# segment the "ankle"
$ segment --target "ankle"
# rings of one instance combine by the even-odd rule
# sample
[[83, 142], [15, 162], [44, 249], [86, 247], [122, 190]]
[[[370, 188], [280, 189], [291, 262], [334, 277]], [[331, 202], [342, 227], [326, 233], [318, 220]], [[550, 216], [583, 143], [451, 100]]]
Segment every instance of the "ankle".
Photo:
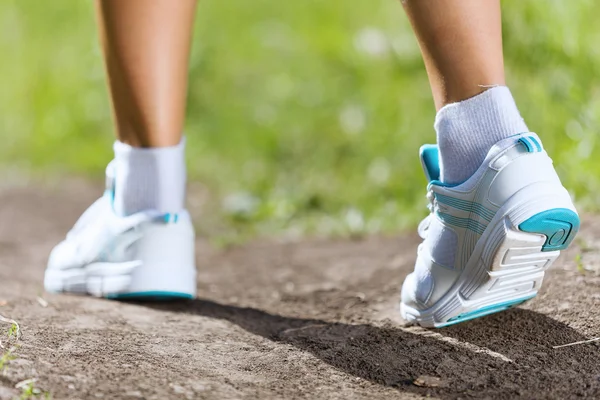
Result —
[[114, 209], [117, 214], [124, 216], [147, 210], [154, 210], [164, 213], [176, 213], [182, 210], [185, 204], [186, 171], [185, 164], [185, 140], [182, 140], [178, 145], [169, 147], [149, 148], [137, 148], [118, 141], [114, 145], [115, 158], [114, 163]]
[[528, 129], [519, 112], [509, 89], [504, 86], [498, 86], [487, 90], [479, 95], [463, 101], [446, 105], [438, 112], [435, 122], [435, 127], [440, 154], [441, 181], [450, 184], [462, 183], [470, 177], [484, 160], [487, 153], [494, 144], [503, 139], [518, 133], [527, 132]]

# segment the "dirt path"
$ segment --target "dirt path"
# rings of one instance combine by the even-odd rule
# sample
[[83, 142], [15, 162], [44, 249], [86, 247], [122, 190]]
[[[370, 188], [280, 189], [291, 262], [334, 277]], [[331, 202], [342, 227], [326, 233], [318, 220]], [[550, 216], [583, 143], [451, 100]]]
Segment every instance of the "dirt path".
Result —
[[[189, 302], [166, 304], [130, 304], [97, 299], [42, 294], [42, 276], [46, 255], [98, 192], [78, 184], [59, 191], [26, 188], [0, 189], [0, 305], [0, 314], [19, 320], [23, 333], [15, 358], [0, 378], [0, 400], [20, 395], [14, 384], [24, 379], [37, 378], [36, 386], [51, 393], [54, 399], [156, 399], [179, 398], [217, 399], [322, 398], [342, 399], [417, 398], [549, 398], [600, 397], [600, 342], [556, 349], [552, 347], [600, 336], [600, 228], [596, 228], [600, 218], [588, 218], [579, 245], [564, 254], [547, 276], [543, 292], [528, 306], [437, 331], [401, 327], [394, 319], [401, 281], [412, 268], [417, 235], [349, 241], [308, 241], [296, 243], [258, 242], [225, 251], [214, 250], [202, 240], [198, 241], [199, 299]], [[414, 382], [420, 375], [438, 379], [419, 387]], [[578, 263], [594, 270], [584, 273], [578, 271]], [[42, 296], [49, 304], [43, 308], [36, 296]], [[574, 260], [581, 253], [582, 263]]]

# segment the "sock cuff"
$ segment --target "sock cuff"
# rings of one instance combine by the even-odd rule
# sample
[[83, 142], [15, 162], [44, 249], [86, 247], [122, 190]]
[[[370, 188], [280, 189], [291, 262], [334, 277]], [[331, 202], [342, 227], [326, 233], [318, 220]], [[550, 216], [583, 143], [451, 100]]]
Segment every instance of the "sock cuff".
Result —
[[434, 126], [436, 132], [445, 131], [452, 131], [454, 135], [467, 135], [486, 131], [492, 135], [503, 135], [508, 131], [516, 133], [528, 132], [528, 128], [520, 114], [510, 89], [505, 86], [498, 86], [489, 89], [471, 98], [458, 102], [448, 104], [440, 109], [436, 115]]
[[114, 162], [114, 201], [113, 206], [117, 215], [128, 215], [147, 210], [154, 210], [164, 213], [177, 213], [185, 208], [186, 169], [185, 164], [185, 138], [180, 143], [174, 146], [151, 148], [137, 148], [116, 140], [113, 147], [115, 156]]
[[177, 155], [185, 152], [186, 137], [182, 137], [181, 141], [177, 145], [162, 147], [135, 147], [117, 140], [113, 143], [113, 149], [116, 156], [123, 155], [127, 155], [135, 157], [153, 157], [159, 154], [167, 154], [172, 153]]
[[440, 178], [444, 183], [455, 184], [462, 183], [470, 177], [484, 160], [490, 148], [499, 141], [515, 134], [529, 132], [528, 128], [520, 114], [509, 88], [505, 86], [497, 86], [489, 89], [478, 95], [460, 102], [449, 104], [440, 109], [436, 116], [434, 127], [437, 133], [437, 140], [439, 148], [440, 166]]

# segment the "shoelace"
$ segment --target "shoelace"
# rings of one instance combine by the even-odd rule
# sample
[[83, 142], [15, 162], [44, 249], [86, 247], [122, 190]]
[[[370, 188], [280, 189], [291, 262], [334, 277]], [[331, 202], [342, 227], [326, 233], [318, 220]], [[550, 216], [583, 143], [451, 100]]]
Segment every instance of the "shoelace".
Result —
[[[96, 233], [108, 228], [113, 234], [124, 232], [137, 226], [144, 222], [149, 222], [163, 217], [159, 212], [150, 211], [141, 213], [137, 213], [126, 217], [117, 217], [110, 211], [105, 211], [104, 208], [110, 207], [110, 203], [106, 197], [102, 197], [84, 212], [73, 228], [67, 235], [67, 240], [74, 244], [78, 250], [82, 245], [89, 240], [90, 236], [94, 237]], [[104, 220], [98, 217], [99, 213], [105, 215]], [[112, 219], [111, 221], [106, 221], [106, 217]]]
[[428, 203], [427, 207], [431, 213], [421, 221], [418, 226], [418, 233], [421, 238], [425, 240], [427, 236], [434, 210], [435, 206], [435, 197], [433, 191], [429, 190], [427, 194]]

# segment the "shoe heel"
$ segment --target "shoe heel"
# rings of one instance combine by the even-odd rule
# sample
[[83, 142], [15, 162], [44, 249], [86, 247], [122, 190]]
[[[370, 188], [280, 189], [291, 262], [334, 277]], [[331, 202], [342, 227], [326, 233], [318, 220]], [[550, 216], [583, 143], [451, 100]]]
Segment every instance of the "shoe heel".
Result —
[[485, 274], [461, 290], [461, 305], [457, 307], [458, 315], [452, 317], [435, 325], [439, 327], [451, 325], [514, 307], [536, 296], [542, 284], [545, 272], [559, 256], [561, 250], [567, 248], [574, 238], [579, 228], [579, 217], [573, 210], [566, 208], [553, 208], [535, 214], [517, 226], [513, 225], [508, 217], [504, 220], [503, 227], [504, 232], [502, 240], [498, 245], [496, 253], [492, 258], [489, 269], [481, 269]]
[[546, 252], [566, 249], [574, 239], [579, 229], [580, 223], [579, 216], [574, 211], [564, 208], [554, 208], [536, 214], [520, 224], [518, 227], [520, 231], [524, 232], [541, 234], [546, 236], [546, 240], [542, 247], [542, 252]]

